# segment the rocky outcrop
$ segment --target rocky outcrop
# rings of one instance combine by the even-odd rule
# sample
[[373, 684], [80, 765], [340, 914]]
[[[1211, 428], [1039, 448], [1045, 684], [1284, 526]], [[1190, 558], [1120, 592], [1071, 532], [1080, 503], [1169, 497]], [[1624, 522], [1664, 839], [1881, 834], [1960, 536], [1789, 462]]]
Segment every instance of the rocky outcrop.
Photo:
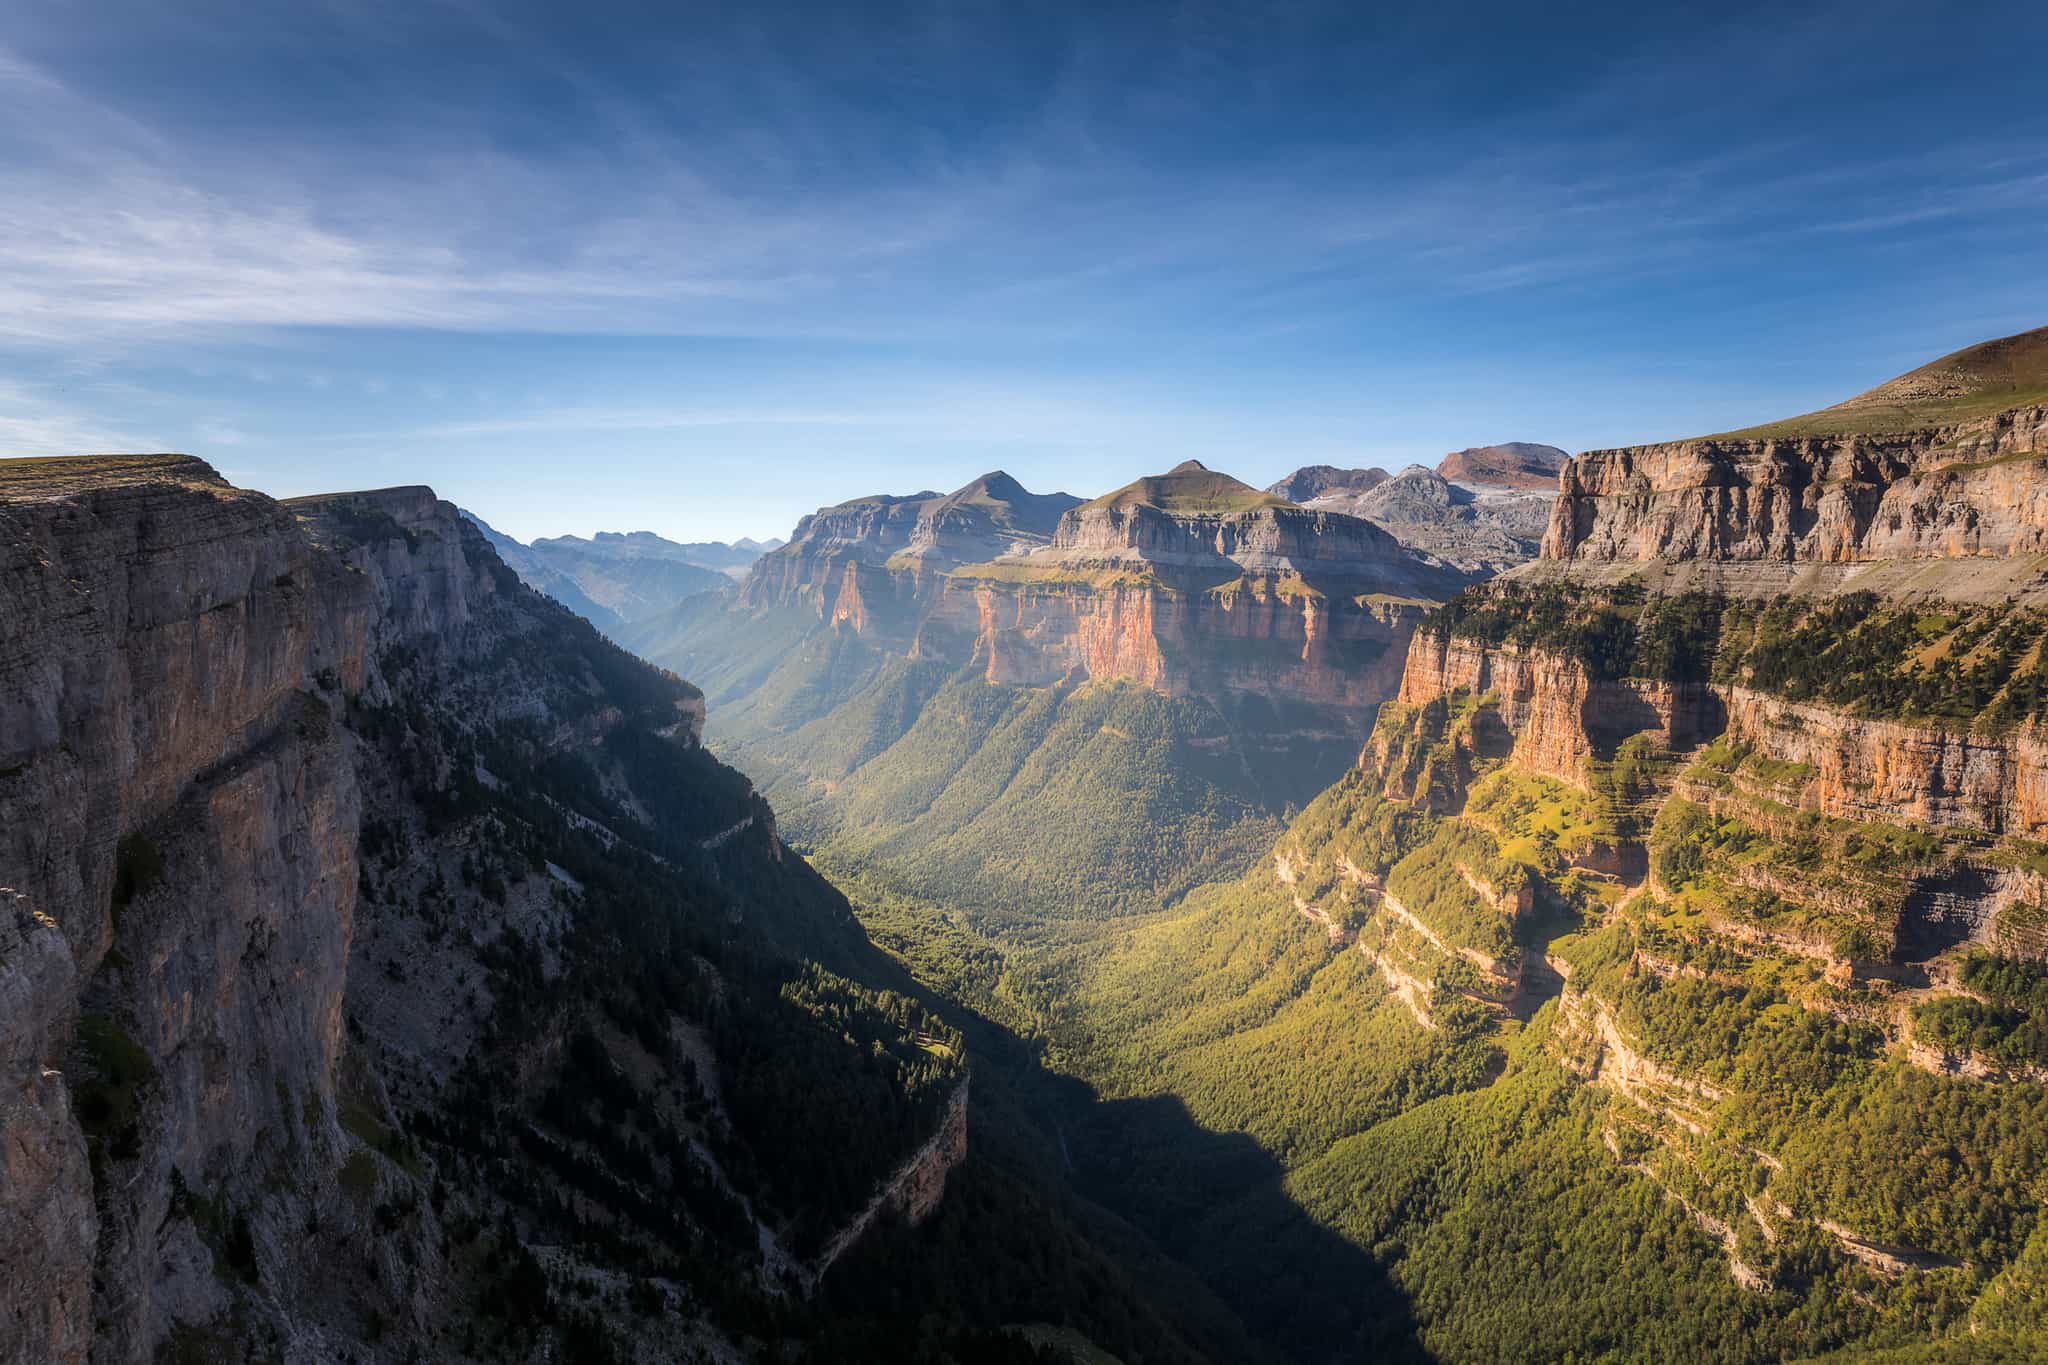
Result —
[[1703, 439], [1584, 453], [1566, 466], [1541, 549], [1544, 560], [1574, 563], [1677, 561], [1844, 566], [1879, 561], [2034, 555], [2048, 552], [2048, 474], [2038, 456], [2048, 452], [2048, 407], [2034, 405], [1968, 421], [1891, 434]]
[[1473, 577], [1490, 575], [1534, 559], [1546, 524], [1556, 476], [1552, 475], [1539, 490], [1514, 482], [1487, 484], [1457, 481], [1440, 472], [1414, 464], [1393, 477], [1363, 488], [1336, 488], [1309, 499], [1307, 507], [1344, 513], [1373, 523], [1409, 549]]
[[1542, 650], [1513, 646], [1490, 647], [1471, 639], [1422, 631], [1415, 636], [1407, 658], [1398, 699], [1405, 704], [1424, 704], [1458, 690], [1498, 697], [1498, 715], [1514, 736], [1513, 760], [1522, 767], [1579, 785], [1586, 781], [1588, 760], [1611, 757], [1622, 741], [1636, 734], [1651, 734], [1663, 748], [1685, 749], [1720, 734], [1727, 724], [1720, 696], [1704, 685], [1593, 679], [1582, 662]]
[[813, 1286], [845, 1252], [858, 1242], [881, 1216], [895, 1216], [912, 1226], [919, 1225], [935, 1212], [942, 1200], [948, 1176], [967, 1158], [969, 1083], [964, 1080], [954, 1089], [938, 1131], [886, 1180], [865, 1208], [829, 1241], [807, 1273], [807, 1283]]
[[1556, 491], [1558, 473], [1570, 458], [1563, 449], [1538, 443], [1510, 442], [1496, 445], [1469, 448], [1447, 454], [1436, 468], [1436, 473], [1445, 480], [1472, 486], [1529, 490], [1547, 494]]

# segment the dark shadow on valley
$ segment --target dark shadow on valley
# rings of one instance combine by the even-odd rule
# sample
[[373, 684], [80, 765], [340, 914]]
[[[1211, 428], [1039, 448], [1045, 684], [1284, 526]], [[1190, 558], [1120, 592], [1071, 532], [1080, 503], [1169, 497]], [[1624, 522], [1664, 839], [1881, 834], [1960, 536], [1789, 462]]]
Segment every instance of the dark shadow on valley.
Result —
[[1425, 1360], [1405, 1298], [1367, 1252], [1314, 1219], [1287, 1194], [1281, 1164], [1247, 1135], [1205, 1129], [1175, 1095], [1103, 1102], [1080, 1082], [1065, 1082], [1064, 1110], [1078, 1117], [1067, 1136], [1076, 1191], [1125, 1217], [1197, 1272], [1236, 1312], [1254, 1338], [1277, 1347], [1290, 1361], [1309, 1362]]
[[[1167, 1317], [1178, 1343], [1164, 1359], [1205, 1358], [1217, 1364], [1337, 1365], [1341, 1362], [1426, 1361], [1405, 1297], [1367, 1252], [1315, 1220], [1285, 1191], [1281, 1164], [1247, 1135], [1205, 1129], [1176, 1096], [1104, 1101], [1088, 1083], [1044, 1069], [1038, 1044], [950, 1004], [946, 1011], [966, 1034], [973, 1070], [968, 1160], [952, 1176], [938, 1214], [920, 1229], [884, 1228], [827, 1278], [828, 1303], [894, 1295], [900, 1311], [916, 1311], [915, 1276], [961, 1255], [979, 1259], [994, 1298], [982, 1306], [1001, 1321], [1045, 1321], [1078, 1329], [1131, 1365], [1152, 1365], [1163, 1357], [1138, 1347], [1139, 1333], [1117, 1342], [1087, 1312], [1118, 1314], [1107, 1301], [1118, 1275]], [[1055, 1217], [1083, 1239], [1099, 1265], [1073, 1255], [1048, 1266], [1046, 1240], [1017, 1222], [1019, 1200]]]

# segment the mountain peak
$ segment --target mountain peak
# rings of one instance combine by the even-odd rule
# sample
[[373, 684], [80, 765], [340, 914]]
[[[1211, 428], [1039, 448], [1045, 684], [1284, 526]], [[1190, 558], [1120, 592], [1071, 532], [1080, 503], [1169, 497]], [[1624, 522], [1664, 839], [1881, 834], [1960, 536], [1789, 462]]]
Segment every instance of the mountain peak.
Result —
[[1286, 477], [1267, 487], [1266, 491], [1294, 503], [1304, 503], [1331, 493], [1362, 493], [1387, 480], [1388, 472], [1380, 467], [1360, 468], [1341, 468], [1325, 464], [1300, 467]]
[[1252, 487], [1231, 476], [1207, 468], [1198, 461], [1187, 460], [1162, 475], [1146, 476], [1083, 505], [1089, 508], [1127, 508], [1141, 506], [1176, 515], [1230, 514], [1287, 505], [1287, 500]]
[[1941, 357], [1840, 403], [1797, 417], [1721, 434], [1741, 438], [1777, 438], [1902, 432], [1985, 417], [2013, 408], [2048, 403], [2048, 326], [1972, 345]]
[[1460, 450], [1446, 455], [1435, 471], [1443, 479], [1469, 484], [1533, 490], [1554, 489], [1559, 471], [1569, 459], [1567, 452], [1558, 447], [1537, 443], [1515, 441]]
[[981, 475], [958, 491], [955, 496], [980, 494], [1001, 501], [1012, 501], [1033, 496], [1012, 476], [1005, 471], [998, 469]]

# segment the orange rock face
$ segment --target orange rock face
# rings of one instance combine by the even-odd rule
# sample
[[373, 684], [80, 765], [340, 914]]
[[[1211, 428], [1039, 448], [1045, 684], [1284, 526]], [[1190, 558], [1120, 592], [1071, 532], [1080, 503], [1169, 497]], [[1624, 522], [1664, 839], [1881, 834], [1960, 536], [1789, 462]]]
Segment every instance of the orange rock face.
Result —
[[1395, 692], [1408, 636], [1430, 602], [1457, 590], [1463, 577], [1406, 550], [1389, 535], [1359, 518], [1293, 506], [1191, 465], [1093, 503], [1061, 506], [1055, 523], [1044, 520], [1053, 503], [992, 474], [945, 498], [869, 499], [822, 510], [802, 524], [791, 544], [759, 561], [738, 596], [742, 610], [801, 609], [885, 648], [981, 668], [990, 683], [1039, 686], [1072, 676], [1133, 682], [1172, 695], [1223, 700], [1235, 694], [1325, 708], [1332, 735], [1361, 739], [1376, 707]]
[[1402, 703], [1421, 704], [1463, 688], [1475, 694], [1494, 692], [1500, 697], [1499, 715], [1515, 736], [1514, 759], [1522, 767], [1575, 784], [1584, 784], [1587, 759], [1609, 756], [1621, 741], [1635, 734], [1650, 732], [1665, 747], [1685, 747], [1713, 737], [1723, 729], [1726, 713], [1716, 692], [1704, 686], [1628, 680], [1596, 682], [1577, 661], [1543, 651], [1511, 647], [1489, 648], [1471, 640], [1417, 634], [1409, 651], [1399, 694]]
[[1811, 771], [1787, 790], [1789, 804], [1837, 818], [1941, 826], [1985, 834], [2048, 839], [2048, 738], [2031, 724], [1993, 738], [1950, 727], [1852, 716], [1829, 706], [1790, 702], [1743, 687], [1591, 680], [1578, 662], [1546, 652], [1417, 634], [1409, 652], [1398, 700], [1421, 704], [1460, 689], [1499, 696], [1499, 715], [1515, 736], [1514, 760], [1521, 766], [1573, 783], [1584, 783], [1587, 759], [1606, 754], [1631, 734], [1651, 733], [1664, 748], [1683, 748], [1724, 735], [1766, 759]]

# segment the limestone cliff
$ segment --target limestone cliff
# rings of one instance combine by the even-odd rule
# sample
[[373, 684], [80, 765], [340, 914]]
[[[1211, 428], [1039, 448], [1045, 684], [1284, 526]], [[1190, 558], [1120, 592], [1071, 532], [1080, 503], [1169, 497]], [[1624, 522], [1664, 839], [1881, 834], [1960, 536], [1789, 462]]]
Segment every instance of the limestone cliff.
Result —
[[1062, 514], [1080, 500], [1065, 494], [1032, 494], [1002, 471], [994, 471], [949, 494], [878, 495], [824, 508], [802, 519], [787, 544], [757, 561], [743, 583], [739, 601], [750, 609], [801, 606], [829, 620], [850, 622], [857, 630], [902, 633], [912, 629], [922, 603], [941, 587], [945, 572], [957, 565], [991, 559], [1045, 544]]
[[2038, 458], [2048, 447], [2048, 409], [2036, 405], [1958, 424], [1902, 433], [1750, 439], [1717, 438], [1585, 453], [1568, 465], [1543, 545], [1544, 558], [1563, 561], [1635, 561], [1659, 558], [1843, 565], [1867, 561], [2041, 554], [2048, 545], [2048, 485]]
[[738, 597], [742, 611], [798, 605], [866, 639], [917, 658], [976, 663], [992, 683], [1042, 685], [1070, 676], [1133, 681], [1170, 694], [1217, 698], [1240, 693], [1318, 704], [1350, 713], [1354, 724], [1393, 689], [1401, 647], [1422, 603], [1440, 599], [1459, 585], [1459, 576], [1411, 553], [1370, 523], [1340, 514], [1302, 509], [1191, 463], [1088, 502], [1027, 494], [1004, 474], [989, 475], [946, 497], [874, 498], [823, 510], [802, 522], [788, 547], [759, 561]]
[[[790, 1009], [758, 964], [812, 954], [852, 965], [863, 947], [844, 904], [781, 846], [765, 803], [698, 749], [702, 695], [627, 656], [517, 581], [455, 509], [420, 487], [281, 503], [228, 485], [199, 460], [170, 456], [0, 462], [0, 1231], [10, 1275], [0, 1301], [0, 1361], [116, 1361], [225, 1352], [301, 1360], [544, 1355], [572, 1315], [548, 1286], [561, 1276], [600, 1273], [589, 1256], [540, 1258], [569, 1178], [624, 1237], [687, 1238], [729, 1216], [689, 1144], [782, 1171], [780, 1196], [754, 1205], [762, 1237], [813, 1238], [854, 1211], [801, 1168], [777, 1156], [767, 1111], [741, 1108], [713, 1134], [659, 1097], [684, 1074], [651, 1014], [639, 1042], [619, 1030], [637, 973], [663, 960], [680, 1009], [719, 1040], [704, 1064], [730, 1069], [758, 1012]], [[615, 1078], [610, 1123], [664, 1154], [646, 1173], [588, 1187], [578, 1146], [616, 1140], [562, 1092], [564, 1047]], [[508, 1274], [527, 1274], [524, 1332], [502, 1340], [449, 1337]], [[612, 960], [601, 947], [648, 915], [647, 896], [676, 920], [677, 945]], [[737, 1354], [708, 1318], [652, 1338], [665, 1353]], [[839, 1017], [864, 1018], [863, 988], [827, 974], [804, 989], [832, 994]], [[739, 1272], [778, 1292], [751, 1227]], [[765, 1080], [741, 1069], [725, 1087], [742, 1104]], [[838, 1022], [809, 1063], [828, 1084]], [[654, 1215], [640, 1178], [669, 1189], [667, 1211]], [[750, 977], [720, 963], [741, 939]], [[456, 1246], [489, 1247], [490, 1273]], [[680, 1270], [662, 1294], [697, 1294]]]

